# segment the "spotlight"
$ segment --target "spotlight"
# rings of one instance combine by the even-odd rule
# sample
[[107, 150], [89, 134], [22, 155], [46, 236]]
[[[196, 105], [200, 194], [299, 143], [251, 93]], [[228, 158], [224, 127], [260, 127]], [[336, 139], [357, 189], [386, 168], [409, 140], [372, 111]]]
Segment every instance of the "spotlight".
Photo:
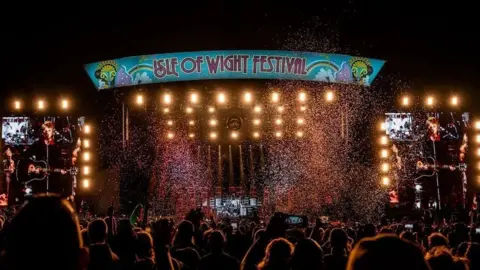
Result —
[[239, 135], [238, 132], [233, 131], [231, 134], [231, 138], [233, 139], [237, 139]]
[[84, 166], [83, 169], [83, 174], [85, 175], [89, 175], [90, 173], [90, 167], [88, 166]]
[[299, 125], [303, 125], [305, 121], [303, 118], [298, 118], [297, 121], [298, 126]]
[[86, 134], [90, 134], [91, 130], [91, 129], [90, 125], [86, 124], [84, 127], [84, 133]]
[[163, 112], [167, 114], [168, 112], [169, 114], [170, 110], [169, 108], [165, 108], [164, 107]]
[[385, 159], [388, 158], [389, 153], [388, 150], [384, 149], [382, 149], [380, 153], [381, 158]]
[[244, 95], [244, 102], [246, 103], [250, 103], [252, 100], [252, 94], [250, 92], [246, 92]]
[[307, 110], [307, 107], [304, 105], [300, 107], [300, 111], [304, 112], [305, 111]]
[[382, 176], [382, 184], [386, 186], [388, 186], [390, 184], [390, 180], [389, 177], [384, 176], [383, 178]]
[[216, 126], [218, 122], [216, 119], [211, 119], [209, 123], [211, 127], [212, 126]]
[[253, 124], [257, 126], [260, 125], [261, 121], [260, 119], [254, 119], [253, 122]]
[[261, 107], [257, 105], [257, 106], [254, 107], [254, 111], [255, 113], [259, 113], [263, 110], [262, 109]]
[[167, 105], [171, 104], [172, 102], [172, 96], [169, 94], [165, 94], [163, 98], [163, 103]]
[[390, 167], [388, 163], [383, 163], [381, 166], [381, 168], [382, 172], [387, 173], [389, 171]]
[[194, 133], [190, 133], [189, 136], [189, 138], [194, 138], [195, 136], [195, 134]]
[[334, 95], [333, 91], [328, 91], [327, 90], [326, 95], [325, 97], [327, 102], [332, 102], [334, 99]]
[[83, 160], [86, 161], [90, 161], [91, 157], [89, 152], [85, 152], [83, 155]]
[[21, 102], [19, 100], [15, 100], [14, 103], [14, 109], [19, 110], [21, 109]]
[[281, 125], [282, 123], [282, 119], [276, 119], [275, 122], [276, 125]]
[[190, 102], [194, 104], [197, 104], [198, 102], [198, 94], [196, 93], [191, 93], [190, 96]]
[[217, 99], [218, 103], [222, 104], [226, 102], [226, 97], [224, 93], [219, 93], [217, 97]]
[[167, 138], [169, 139], [173, 139], [174, 138], [174, 134], [172, 132], [168, 132], [167, 134]]
[[475, 136], [475, 140], [477, 144], [478, 142], [480, 145], [480, 134], [479, 134]]
[[83, 142], [84, 147], [86, 148], [90, 148], [90, 141], [87, 139], [86, 138]]
[[300, 92], [299, 95], [299, 101], [303, 103], [304, 101], [305, 103], [307, 96], [306, 98], [306, 93], [304, 92]]
[[217, 137], [217, 133], [215, 132], [211, 132], [210, 135], [211, 140], [212, 139], [216, 139]]
[[258, 132], [254, 132], [253, 135], [254, 138], [259, 138], [260, 137], [260, 133]]
[[426, 105], [431, 106], [435, 105], [434, 104], [434, 100], [435, 101], [433, 97], [431, 96], [429, 96], [428, 98], [427, 96]]
[[457, 96], [453, 96], [452, 98], [451, 96], [450, 103], [452, 106], [457, 106], [459, 101], [458, 102], [458, 98]]
[[172, 126], [173, 124], [173, 120], [168, 120], [167, 123], [168, 126]]
[[187, 107], [186, 109], [186, 113], [190, 114], [191, 112], [192, 114], [193, 110], [191, 107]]
[[42, 100], [38, 100], [37, 104], [37, 108], [40, 110], [43, 110], [45, 107], [45, 102]]
[[139, 94], [136, 96], [136, 101], [137, 105], [143, 105], [144, 101], [143, 95]]
[[190, 126], [194, 126], [195, 125], [195, 121], [194, 120], [190, 120], [189, 123]]
[[85, 188], [89, 188], [90, 184], [90, 181], [88, 179], [84, 179], [83, 182], [83, 187]]
[[381, 122], [380, 125], [380, 129], [381, 131], [385, 131], [386, 129], [386, 123], [385, 122]]
[[282, 132], [278, 131], [275, 133], [276, 138], [277, 137], [278, 138], [282, 137]]
[[303, 137], [304, 134], [303, 131], [297, 131], [296, 136], [299, 137]]
[[480, 171], [480, 160], [477, 164], [477, 170]]
[[476, 152], [477, 156], [480, 157], [480, 148], [478, 148]]
[[388, 138], [387, 136], [384, 136], [380, 137], [380, 144], [383, 145], [387, 145], [388, 143]]
[[480, 130], [480, 121], [476, 121], [474, 127], [475, 125], [475, 129], [477, 130]]
[[213, 107], [209, 107], [208, 109], [209, 113], [214, 113], [215, 112], [215, 108]]
[[416, 184], [415, 186], [415, 190], [418, 192], [420, 192], [422, 190], [422, 186], [420, 184]]
[[405, 106], [409, 106], [410, 104], [410, 98], [408, 96], [404, 96], [402, 99], [402, 105]]
[[277, 110], [279, 113], [283, 113], [284, 111], [284, 107], [283, 106], [279, 106], [277, 109]]
[[272, 102], [276, 103], [278, 102], [280, 97], [279, 93], [275, 92], [273, 93], [272, 94]]
[[62, 109], [66, 110], [67, 109], [69, 108], [69, 101], [67, 99], [63, 99], [61, 102], [61, 105]]

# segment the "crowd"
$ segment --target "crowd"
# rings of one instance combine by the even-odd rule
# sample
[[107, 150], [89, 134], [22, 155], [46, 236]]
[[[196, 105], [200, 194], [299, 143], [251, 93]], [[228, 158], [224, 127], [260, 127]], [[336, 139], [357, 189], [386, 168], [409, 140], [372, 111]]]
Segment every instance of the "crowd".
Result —
[[107, 217], [90, 220], [80, 220], [69, 202], [54, 196], [43, 195], [31, 200], [15, 213], [0, 215], [0, 269], [16, 270], [31, 269], [93, 270], [100, 269], [133, 269], [137, 270], [164, 269], [198, 269], [202, 270], [229, 269], [331, 270], [402, 269], [412, 270], [417, 269], [480, 269], [479, 223], [474, 222], [432, 222], [418, 221], [410, 223], [383, 220], [378, 224], [362, 224], [326, 223], [318, 219], [307, 227], [293, 227], [286, 224], [283, 214], [274, 214], [265, 225], [261, 222], [246, 219], [238, 222], [236, 228], [227, 220], [206, 219], [199, 211], [191, 211], [183, 220], [176, 222], [170, 219], [161, 218], [143, 226], [129, 219], [116, 218], [111, 208]]

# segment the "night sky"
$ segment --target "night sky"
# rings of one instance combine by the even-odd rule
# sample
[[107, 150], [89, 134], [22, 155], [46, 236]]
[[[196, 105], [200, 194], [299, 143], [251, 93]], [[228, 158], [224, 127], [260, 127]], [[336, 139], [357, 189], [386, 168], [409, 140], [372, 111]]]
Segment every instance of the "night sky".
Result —
[[452, 90], [469, 93], [470, 98], [474, 101], [476, 88], [480, 87], [479, 70], [478, 16], [467, 14], [465, 10], [475, 11], [461, 1], [450, 2], [443, 7], [424, 4], [420, 6], [414, 2], [383, 1], [383, 4], [364, 1], [336, 1], [336, 5], [317, 2], [295, 1], [283, 6], [277, 3], [261, 4], [246, 1], [252, 5], [216, 4], [202, 5], [198, 2], [186, 8], [187, 4], [180, 6], [131, 3], [121, 8], [118, 0], [114, 7], [105, 8], [92, 5], [83, 8], [77, 7], [53, 6], [5, 8], [2, 17], [2, 79], [0, 83], [1, 94], [3, 98], [34, 93], [72, 93], [89, 105], [94, 104], [89, 102], [96, 91], [83, 69], [85, 63], [133, 55], [202, 50], [231, 49], [285, 49], [286, 40], [292, 45], [292, 36], [298, 38], [298, 44], [307, 44], [301, 37], [308, 33], [310, 37], [331, 40], [338, 52], [386, 60], [387, 64], [379, 76], [408, 82], [418, 91], [433, 89], [447, 93]]

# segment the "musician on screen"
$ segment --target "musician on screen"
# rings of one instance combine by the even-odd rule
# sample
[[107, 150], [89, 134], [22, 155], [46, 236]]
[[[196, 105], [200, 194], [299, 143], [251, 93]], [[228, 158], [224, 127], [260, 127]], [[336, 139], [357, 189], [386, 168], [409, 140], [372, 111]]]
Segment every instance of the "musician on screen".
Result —
[[41, 137], [31, 145], [23, 154], [24, 166], [19, 166], [18, 171], [21, 176], [17, 176], [18, 180], [26, 184], [26, 195], [30, 195], [47, 192], [59, 194], [63, 196], [68, 196], [71, 189], [69, 188], [70, 182], [66, 169], [69, 164], [68, 149], [65, 149], [65, 145], [62, 145], [56, 137], [55, 127], [53, 121], [45, 121], [41, 127]]

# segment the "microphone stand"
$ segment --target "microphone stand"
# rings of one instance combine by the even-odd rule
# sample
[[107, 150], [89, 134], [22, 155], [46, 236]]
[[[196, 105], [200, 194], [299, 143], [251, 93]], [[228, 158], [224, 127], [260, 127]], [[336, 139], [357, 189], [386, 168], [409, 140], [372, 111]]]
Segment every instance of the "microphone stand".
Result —
[[47, 196], [49, 193], [49, 171], [50, 167], [49, 160], [49, 141], [47, 141], [46, 148], [47, 152], [46, 150], [46, 162], [47, 166], [46, 171], [47, 171], [46, 186], [46, 190]]

